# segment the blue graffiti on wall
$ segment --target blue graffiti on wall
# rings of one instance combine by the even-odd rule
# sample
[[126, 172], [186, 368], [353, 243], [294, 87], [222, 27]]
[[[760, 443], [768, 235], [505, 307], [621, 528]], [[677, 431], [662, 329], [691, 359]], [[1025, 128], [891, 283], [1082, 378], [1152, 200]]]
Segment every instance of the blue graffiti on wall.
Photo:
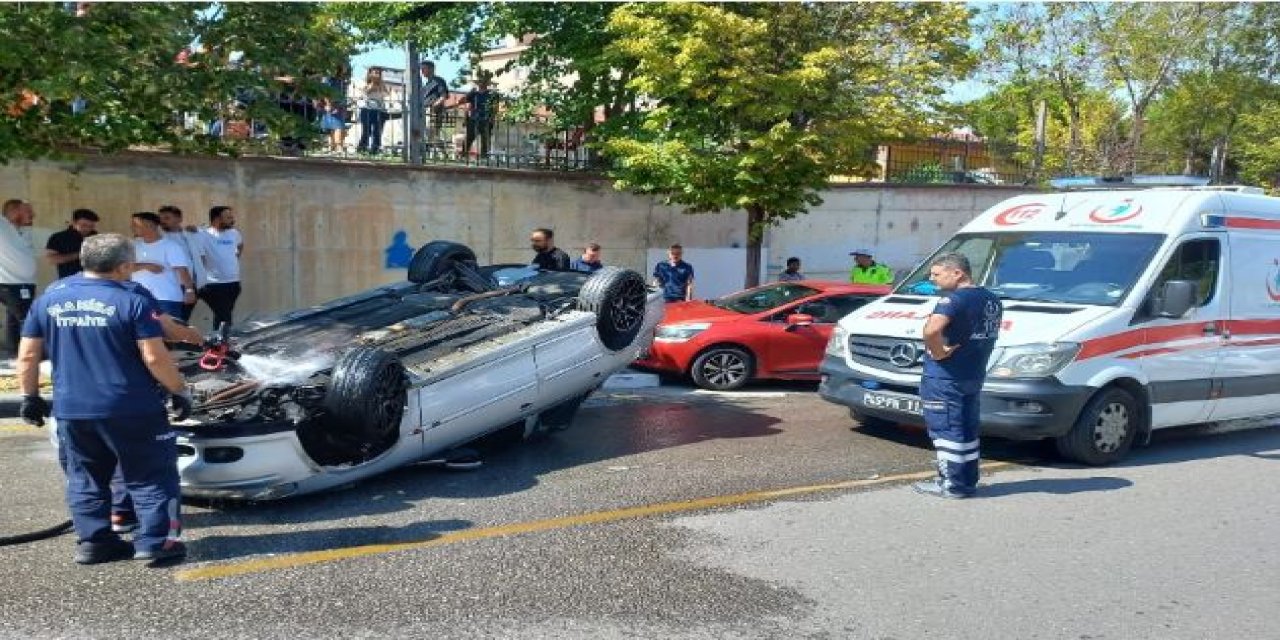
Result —
[[394, 235], [391, 243], [385, 250], [385, 269], [391, 269], [408, 268], [412, 259], [414, 252], [414, 248], [408, 244], [408, 234], [403, 230], [398, 230]]

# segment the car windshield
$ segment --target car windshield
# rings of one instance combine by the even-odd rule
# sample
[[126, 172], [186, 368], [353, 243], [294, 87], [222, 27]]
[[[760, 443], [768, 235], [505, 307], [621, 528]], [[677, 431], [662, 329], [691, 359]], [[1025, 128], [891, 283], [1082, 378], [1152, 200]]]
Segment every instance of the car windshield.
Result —
[[896, 292], [902, 294], [935, 295], [938, 288], [929, 281], [929, 266], [934, 258], [944, 253], [957, 252], [968, 257], [974, 272], [974, 281], [988, 288], [1003, 299], [1073, 304], [1115, 306], [1120, 303], [1150, 262], [1163, 237], [1158, 234], [1125, 234], [1070, 232], [1038, 232], [962, 234], [953, 238], [900, 285]]
[[712, 301], [715, 306], [746, 314], [752, 314], [771, 310], [790, 302], [817, 294], [818, 290], [805, 286], [789, 283], [777, 283], [729, 295]]

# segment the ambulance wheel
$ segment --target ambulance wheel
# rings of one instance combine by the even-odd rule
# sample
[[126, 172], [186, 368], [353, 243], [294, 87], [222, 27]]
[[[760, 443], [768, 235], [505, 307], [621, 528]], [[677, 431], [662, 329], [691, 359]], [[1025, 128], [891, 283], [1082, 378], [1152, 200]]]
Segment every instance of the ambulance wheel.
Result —
[[1122, 389], [1113, 387], [1102, 390], [1090, 400], [1069, 432], [1054, 441], [1060, 455], [1069, 460], [1090, 465], [1107, 465], [1123, 459], [1133, 445], [1140, 427], [1141, 412], [1137, 401], [1130, 393]]
[[872, 430], [872, 431], [892, 428], [897, 426], [896, 422], [892, 420], [863, 414], [856, 410], [852, 409], [849, 412], [851, 418], [858, 423], [856, 429]]

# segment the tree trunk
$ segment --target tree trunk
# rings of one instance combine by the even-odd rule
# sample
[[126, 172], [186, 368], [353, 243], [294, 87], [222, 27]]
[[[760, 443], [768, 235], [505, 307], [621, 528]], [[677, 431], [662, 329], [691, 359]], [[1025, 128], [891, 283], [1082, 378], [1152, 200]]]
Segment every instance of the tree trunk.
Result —
[[763, 239], [765, 228], [764, 222], [766, 218], [764, 208], [754, 205], [747, 208], [748, 220], [747, 219], [748, 233], [746, 252], [746, 258], [744, 287], [749, 288], [757, 286], [761, 283], [760, 265]]

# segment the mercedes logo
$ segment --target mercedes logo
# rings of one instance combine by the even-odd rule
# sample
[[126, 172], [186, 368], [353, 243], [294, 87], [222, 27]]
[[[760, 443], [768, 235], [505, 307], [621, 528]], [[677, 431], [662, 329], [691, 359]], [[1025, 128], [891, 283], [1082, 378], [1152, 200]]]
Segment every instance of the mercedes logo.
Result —
[[901, 342], [894, 345], [889, 351], [888, 359], [891, 364], [900, 368], [909, 368], [917, 364], [921, 353], [914, 343], [907, 342]]

